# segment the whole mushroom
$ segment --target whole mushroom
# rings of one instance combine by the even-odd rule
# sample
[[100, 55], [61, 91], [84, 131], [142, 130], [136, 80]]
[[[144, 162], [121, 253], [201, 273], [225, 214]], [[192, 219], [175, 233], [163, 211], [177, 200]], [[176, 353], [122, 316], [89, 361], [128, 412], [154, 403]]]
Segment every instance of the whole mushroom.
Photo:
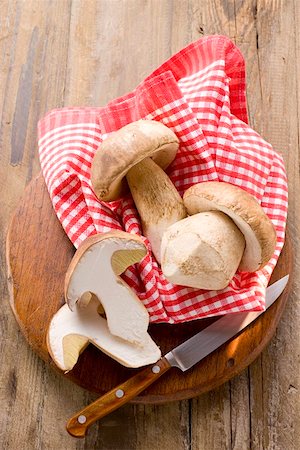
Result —
[[130, 190], [141, 219], [143, 233], [149, 240], [154, 255], [160, 264], [161, 259], [160, 255], [162, 235], [169, 226], [187, 215], [182, 199], [170, 179], [164, 171], [175, 158], [179, 144], [178, 138], [171, 129], [159, 122], [148, 120], [140, 120], [129, 124], [111, 134], [107, 139], [103, 141], [96, 153], [92, 162], [91, 173], [91, 181], [96, 196], [103, 201], [113, 201], [125, 195], [128, 182]]
[[226, 287], [238, 269], [247, 272], [254, 272], [264, 267], [273, 255], [276, 245], [276, 231], [271, 221], [254, 197], [239, 187], [223, 182], [204, 182], [193, 185], [184, 193], [184, 203], [191, 217], [184, 219], [169, 227], [162, 239], [162, 270], [168, 280], [176, 284], [202, 289], [218, 290]]

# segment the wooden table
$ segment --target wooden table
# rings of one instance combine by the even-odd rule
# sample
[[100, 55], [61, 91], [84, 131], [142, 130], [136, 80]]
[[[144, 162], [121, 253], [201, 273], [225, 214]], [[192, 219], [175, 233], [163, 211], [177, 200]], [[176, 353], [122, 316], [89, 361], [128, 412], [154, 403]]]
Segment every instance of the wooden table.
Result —
[[[299, 354], [300, 350], [299, 323], [299, 289], [300, 271], [297, 257], [300, 253], [299, 224], [300, 219], [299, 194], [300, 190], [299, 163], [299, 105], [298, 79], [300, 72], [300, 2], [289, 0], [282, 2], [275, 0], [266, 1], [134, 0], [0, 0], [0, 103], [2, 111], [0, 168], [1, 198], [1, 266], [0, 365], [1, 369], [0, 390], [0, 447], [7, 450], [30, 449], [70, 450], [74, 449], [133, 450], [163, 449], [189, 450], [253, 449], [295, 450], [300, 448]], [[156, 406], [128, 405], [93, 426], [85, 440], [77, 441], [65, 432], [65, 419], [94, 399], [94, 396], [56, 374], [32, 352], [19, 330], [9, 306], [5, 261], [5, 237], [10, 218], [28, 182], [40, 171], [37, 151], [36, 128], [38, 119], [52, 108], [75, 105], [103, 105], [112, 99], [132, 89], [148, 74], [173, 53], [204, 34], [226, 34], [239, 46], [246, 60], [248, 102], [251, 125], [284, 156], [289, 179], [289, 224], [296, 260], [292, 293], [276, 334], [268, 347], [247, 370], [218, 389], [195, 399]]]

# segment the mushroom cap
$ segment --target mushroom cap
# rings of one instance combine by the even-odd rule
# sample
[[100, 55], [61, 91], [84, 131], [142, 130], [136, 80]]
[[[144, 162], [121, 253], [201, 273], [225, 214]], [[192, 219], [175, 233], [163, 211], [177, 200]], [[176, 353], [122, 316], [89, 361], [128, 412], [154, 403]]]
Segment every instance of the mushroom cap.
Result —
[[240, 271], [253, 272], [259, 270], [268, 262], [273, 255], [276, 245], [276, 232], [274, 226], [271, 221], [257, 201], [252, 195], [240, 188], [229, 183], [212, 181], [195, 184], [186, 191], [183, 198], [188, 214], [192, 215], [200, 212], [218, 210], [228, 215], [244, 235], [246, 243], [245, 250], [239, 268]]
[[107, 139], [102, 142], [93, 159], [91, 169], [91, 180], [94, 191], [97, 197], [104, 201], [112, 201], [118, 199], [126, 193], [127, 187], [125, 177], [130, 168], [150, 156], [161, 168], [166, 169], [174, 159], [178, 150], [179, 142], [177, 137], [173, 131], [160, 122], [148, 120], [141, 120], [128, 124], [119, 130], [111, 134]]

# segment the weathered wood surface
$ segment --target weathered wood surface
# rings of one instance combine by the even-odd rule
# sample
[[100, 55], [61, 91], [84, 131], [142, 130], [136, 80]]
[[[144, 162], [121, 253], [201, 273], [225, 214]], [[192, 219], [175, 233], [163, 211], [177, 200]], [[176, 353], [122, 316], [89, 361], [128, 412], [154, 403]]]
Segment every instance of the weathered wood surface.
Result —
[[[1, 369], [0, 390], [0, 440], [2, 449], [84, 449], [125, 450], [176, 449], [181, 450], [260, 449], [297, 450], [300, 446], [299, 355], [300, 351], [299, 320], [299, 293], [300, 207], [297, 199], [300, 189], [299, 162], [299, 110], [300, 100], [298, 82], [300, 70], [299, 45], [300, 3], [296, 0], [268, 0], [263, 1], [237, 0], [152, 0], [72, 0], [0, 0], [0, 106], [2, 111], [0, 169], [1, 207], [1, 266], [0, 365]], [[243, 52], [247, 63], [248, 101], [251, 124], [284, 156], [289, 178], [289, 224], [295, 252], [295, 271], [292, 293], [276, 334], [268, 347], [254, 363], [240, 375], [220, 388], [191, 401], [177, 402], [159, 406], [128, 405], [99, 422], [85, 440], [77, 441], [66, 434], [64, 427], [66, 418], [95, 397], [54, 373], [32, 352], [19, 330], [9, 306], [5, 264], [5, 236], [10, 218], [27, 184], [39, 171], [36, 143], [36, 126], [38, 118], [51, 108], [67, 105], [100, 105], [132, 88], [158, 65], [173, 53], [203, 34], [223, 33], [233, 39]]]

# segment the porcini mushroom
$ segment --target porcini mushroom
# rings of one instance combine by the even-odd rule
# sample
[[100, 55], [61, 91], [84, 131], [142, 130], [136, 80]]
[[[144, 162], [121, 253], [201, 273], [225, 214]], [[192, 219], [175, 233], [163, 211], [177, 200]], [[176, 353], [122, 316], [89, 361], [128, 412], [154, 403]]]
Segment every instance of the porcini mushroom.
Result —
[[108, 328], [106, 320], [97, 313], [98, 301], [93, 297], [84, 309], [77, 304], [72, 312], [65, 303], [53, 317], [48, 328], [47, 339], [47, 344], [48, 350], [55, 364], [63, 371], [70, 371], [75, 365], [82, 351], [91, 343], [103, 352], [123, 365], [127, 367], [136, 368], [156, 362], [161, 356], [160, 350], [152, 339], [148, 333], [144, 336], [143, 345], [134, 344], [119, 338], [111, 334]]
[[124, 272], [127, 267], [139, 261], [146, 255], [147, 251], [142, 239], [138, 236], [121, 231], [115, 231], [88, 237], [76, 251], [67, 271], [65, 279], [65, 297], [70, 309], [74, 311], [77, 304], [83, 308], [89, 304], [92, 295], [96, 296], [104, 308], [107, 320], [107, 326], [112, 334], [127, 341], [143, 345], [149, 323], [149, 315], [144, 305], [119, 275]]
[[[237, 269], [248, 272], [253, 272], [263, 268], [273, 255], [276, 244], [276, 232], [273, 224], [255, 198], [247, 192], [240, 188], [231, 184], [222, 182], [203, 182], [190, 187], [185, 193], [183, 198], [188, 214], [193, 215], [169, 228], [162, 239], [162, 270], [168, 280], [176, 284], [182, 284], [196, 288], [216, 290], [225, 288], [229, 283]], [[193, 233], [194, 242], [191, 237]]]
[[245, 239], [245, 249], [239, 267], [240, 271], [250, 272], [254, 272], [264, 267], [273, 255], [276, 245], [276, 232], [273, 224], [262, 208], [254, 197], [246, 191], [234, 185], [223, 182], [216, 182], [212, 181], [195, 184], [186, 191], [184, 195], [184, 202], [189, 214], [193, 214], [206, 211], [218, 210], [230, 217], [243, 234]]
[[223, 213], [214, 211], [214, 212], [199, 213], [179, 221], [168, 228], [163, 237], [162, 242], [162, 270], [166, 278], [171, 282], [180, 285], [211, 290], [217, 290], [222, 289], [227, 286], [235, 273], [240, 262], [244, 248], [245, 242], [242, 234], [229, 218]]
[[169, 226], [187, 215], [182, 199], [170, 179], [164, 171], [174, 159], [179, 145], [178, 139], [171, 129], [159, 122], [148, 120], [140, 120], [129, 124], [110, 135], [101, 145], [97, 151], [92, 162], [91, 173], [91, 181], [96, 196], [103, 201], [114, 201], [126, 193], [126, 178], [137, 209], [140, 216], [144, 235], [148, 238], [154, 255], [160, 264], [160, 248], [162, 235]]

